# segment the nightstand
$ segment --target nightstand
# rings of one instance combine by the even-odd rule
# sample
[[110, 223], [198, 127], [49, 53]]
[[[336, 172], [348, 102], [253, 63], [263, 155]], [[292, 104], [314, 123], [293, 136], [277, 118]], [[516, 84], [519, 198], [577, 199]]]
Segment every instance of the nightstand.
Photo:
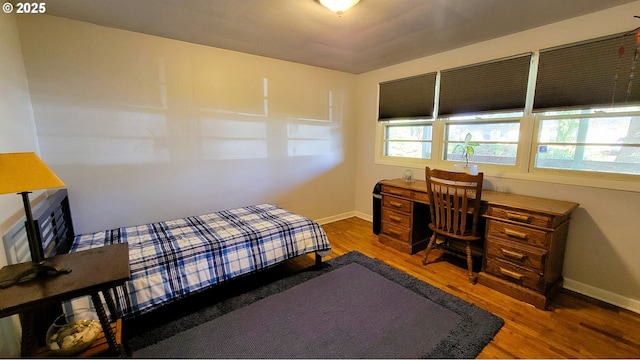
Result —
[[[49, 277], [45, 276], [15, 285], [5, 289], [0, 289], [0, 318], [20, 313], [23, 328], [22, 351], [22, 356], [31, 356], [43, 353], [37, 347], [37, 342], [34, 338], [33, 327], [37, 319], [33, 315], [33, 310], [44, 305], [54, 304], [82, 296], [90, 296], [100, 320], [103, 330], [103, 337], [112, 353], [116, 356], [124, 356], [125, 352], [119, 338], [120, 322], [111, 293], [111, 288], [124, 284], [130, 277], [128, 243], [121, 243], [52, 257], [45, 260], [46, 264], [73, 270], [69, 273]], [[3, 267], [0, 271], [0, 279], [10, 278], [14, 274], [19, 272], [29, 267], [32, 263], [23, 263]], [[107, 316], [100, 294], [105, 298], [110, 313], [114, 319], [113, 325]]]

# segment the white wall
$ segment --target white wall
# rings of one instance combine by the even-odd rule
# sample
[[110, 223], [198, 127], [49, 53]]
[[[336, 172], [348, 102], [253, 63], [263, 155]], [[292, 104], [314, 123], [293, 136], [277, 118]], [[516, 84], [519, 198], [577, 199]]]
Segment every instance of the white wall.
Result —
[[[1, 13], [0, 20], [0, 153], [30, 151], [38, 151], [36, 133], [28, 87], [19, 40], [15, 16]], [[0, 319], [0, 358], [15, 357], [20, 356], [20, 330], [18, 316]], [[0, 237], [12, 227], [23, 212], [21, 197], [14, 194], [0, 195]], [[7, 264], [4, 247], [0, 245], [0, 267]]]
[[[565, 287], [640, 312], [640, 245], [638, 241], [640, 232], [640, 193], [582, 186], [575, 186], [533, 181], [521, 176], [505, 177], [490, 173], [485, 175], [486, 182], [485, 187], [494, 188], [499, 185], [500, 190], [509, 192], [579, 202], [580, 206], [572, 216], [564, 265]], [[405, 168], [378, 164], [374, 163], [377, 110], [378, 82], [485, 61], [630, 30], [640, 25], [633, 15], [640, 13], [640, 1], [623, 6], [482, 43], [386, 68], [361, 75], [357, 79], [357, 108], [356, 197], [356, 211], [367, 216], [371, 216], [371, 190], [380, 179], [401, 177]], [[424, 169], [412, 169], [418, 179], [424, 179]]]
[[43, 15], [18, 18], [19, 31], [43, 158], [68, 186], [75, 229], [80, 233], [182, 217], [264, 202], [271, 202], [316, 219], [354, 211], [354, 173], [354, 75], [307, 66]]

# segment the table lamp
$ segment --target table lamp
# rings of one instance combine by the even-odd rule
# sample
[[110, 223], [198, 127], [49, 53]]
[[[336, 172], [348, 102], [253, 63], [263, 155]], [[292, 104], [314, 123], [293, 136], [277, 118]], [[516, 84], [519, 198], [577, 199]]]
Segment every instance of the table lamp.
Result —
[[38, 276], [48, 274], [57, 274], [71, 272], [67, 269], [59, 269], [45, 264], [44, 251], [37, 234], [37, 230], [33, 218], [28, 194], [33, 191], [66, 186], [34, 152], [21, 152], [19, 153], [6, 153], [0, 154], [0, 194], [16, 193], [22, 196], [26, 218], [25, 227], [29, 245], [32, 263], [29, 268], [17, 274], [10, 279], [0, 282], [0, 288], [4, 288], [29, 279], [31, 275]]

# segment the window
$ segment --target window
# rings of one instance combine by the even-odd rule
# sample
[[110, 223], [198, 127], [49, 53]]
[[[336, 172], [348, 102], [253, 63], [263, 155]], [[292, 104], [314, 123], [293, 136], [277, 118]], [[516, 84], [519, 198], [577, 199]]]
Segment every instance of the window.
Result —
[[628, 33], [540, 51], [536, 88], [533, 110], [536, 115], [537, 133], [534, 143], [533, 169], [551, 169], [640, 175], [640, 105], [640, 90], [635, 80], [635, 70], [640, 48], [636, 38], [636, 30]]
[[538, 132], [534, 167], [540, 169], [555, 169], [630, 174], [640, 175], [640, 107], [614, 108], [586, 110], [552, 111], [544, 112], [538, 115]]
[[432, 151], [433, 115], [436, 77], [436, 73], [430, 73], [380, 84], [379, 107], [379, 121], [384, 125], [383, 146], [383, 156], [419, 159], [430, 159]]
[[384, 125], [384, 156], [413, 158], [420, 159], [430, 159], [432, 151], [433, 121], [393, 121]]
[[468, 117], [451, 117], [445, 121], [444, 152], [442, 159], [452, 161], [461, 161], [461, 152], [455, 152], [456, 145], [463, 143], [467, 133], [472, 134], [472, 141], [478, 143], [473, 156], [473, 163], [508, 165], [515, 165], [517, 156], [518, 144], [520, 129], [520, 123], [523, 112], [510, 113], [475, 116], [471, 121]]
[[[640, 35], [637, 29], [629, 32], [493, 61], [440, 71], [432, 74], [380, 84], [379, 150], [377, 161], [397, 165], [420, 166], [424, 165], [448, 167], [451, 163], [465, 161], [456, 145], [464, 143], [467, 133], [472, 135], [472, 141], [478, 143], [472, 162], [492, 165], [485, 168], [501, 171], [558, 175], [596, 173], [599, 179], [637, 181], [640, 170], [640, 82]], [[433, 79], [434, 83], [421, 87], [430, 90], [417, 97], [418, 91], [404, 86], [420, 77]], [[402, 112], [398, 109], [409, 109], [407, 102], [428, 109], [419, 114]], [[397, 106], [393, 112], [383, 112], [383, 107], [392, 108], [391, 102]], [[630, 188], [618, 182], [620, 187]], [[426, 95], [428, 100], [419, 100]]]

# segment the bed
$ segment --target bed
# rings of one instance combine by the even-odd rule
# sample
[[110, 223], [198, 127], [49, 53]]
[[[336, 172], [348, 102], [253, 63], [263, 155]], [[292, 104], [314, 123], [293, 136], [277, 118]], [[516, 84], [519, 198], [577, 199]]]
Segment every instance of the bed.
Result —
[[114, 229], [87, 234], [74, 235], [66, 189], [61, 189], [45, 200], [40, 207], [33, 212], [43, 248], [47, 257], [57, 254], [80, 251], [116, 243], [128, 242], [131, 274], [131, 279], [123, 286], [114, 289], [117, 310], [124, 319], [132, 318], [237, 277], [251, 274], [298, 256], [312, 253], [316, 253], [316, 264], [332, 250], [325, 233], [319, 224], [301, 215], [293, 213], [273, 204], [261, 204], [185, 218]]

